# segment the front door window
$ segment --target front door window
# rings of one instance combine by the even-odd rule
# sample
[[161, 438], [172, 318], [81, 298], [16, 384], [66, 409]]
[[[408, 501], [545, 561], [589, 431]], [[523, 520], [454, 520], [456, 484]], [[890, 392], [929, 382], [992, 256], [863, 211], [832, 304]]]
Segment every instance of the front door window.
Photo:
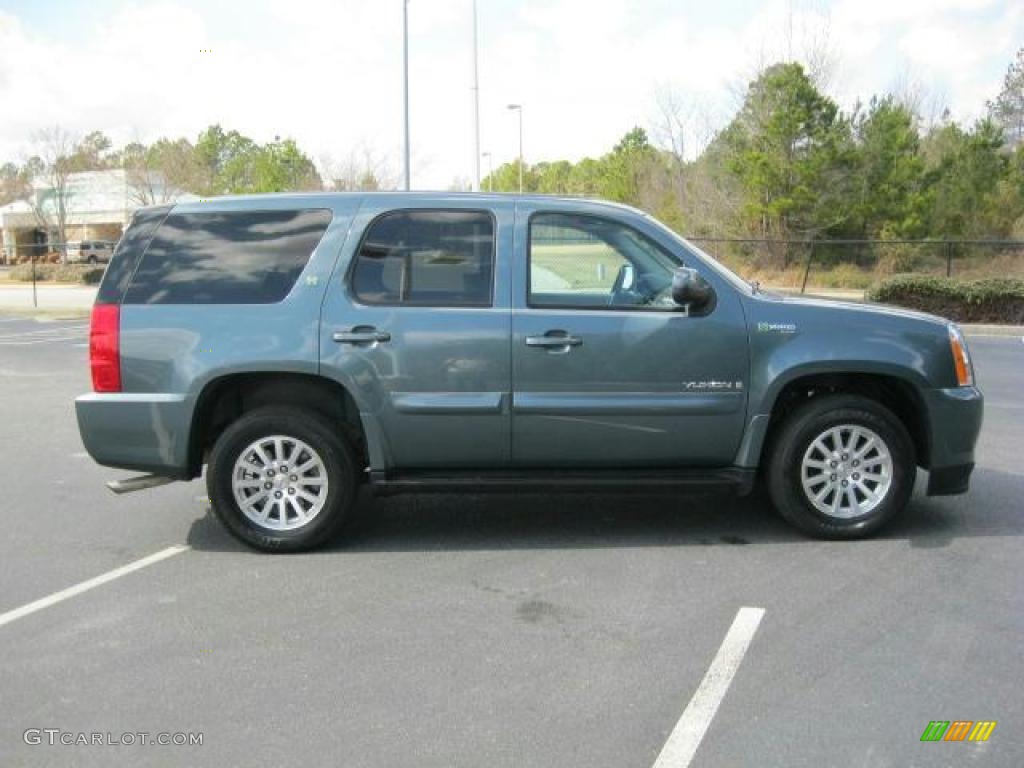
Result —
[[608, 219], [585, 215], [540, 212], [530, 219], [529, 262], [529, 306], [541, 308], [678, 310], [670, 295], [674, 270], [681, 265], [673, 256], [636, 230]]

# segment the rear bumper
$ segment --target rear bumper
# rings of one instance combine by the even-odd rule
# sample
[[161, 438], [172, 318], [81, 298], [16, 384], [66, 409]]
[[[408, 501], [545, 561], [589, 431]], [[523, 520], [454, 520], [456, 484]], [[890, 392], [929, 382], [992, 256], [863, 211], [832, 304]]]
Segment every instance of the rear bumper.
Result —
[[974, 466], [974, 451], [983, 421], [983, 394], [975, 387], [958, 387], [954, 388], [929, 390], [925, 393], [928, 416], [930, 441], [929, 480], [926, 492], [930, 495], [947, 495], [963, 493], [968, 490], [970, 476]]
[[188, 479], [188, 440], [193, 404], [188, 396], [173, 394], [106, 394], [90, 393], [76, 398], [75, 407], [81, 437], [88, 454], [101, 465], [151, 473], [179, 479]]

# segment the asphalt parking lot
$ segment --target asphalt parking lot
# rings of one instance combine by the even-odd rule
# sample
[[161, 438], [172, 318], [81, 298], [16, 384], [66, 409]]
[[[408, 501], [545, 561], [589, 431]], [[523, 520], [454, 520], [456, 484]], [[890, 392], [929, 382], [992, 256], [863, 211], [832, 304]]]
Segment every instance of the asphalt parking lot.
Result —
[[[0, 318], [0, 432], [3, 436], [0, 560], [0, 616], [161, 551], [165, 558], [34, 612], [0, 621], [0, 766], [51, 765], [637, 766], [652, 766], [699, 688], [741, 607], [765, 610], [692, 760], [699, 766], [1018, 766], [1024, 764], [1024, 465], [1019, 444], [1024, 428], [1024, 345], [1018, 337], [970, 339], [987, 412], [972, 490], [963, 497], [927, 499], [918, 491], [907, 513], [875, 540], [835, 544], [804, 539], [773, 515], [762, 493], [741, 501], [715, 496], [431, 496], [364, 499], [350, 538], [314, 555], [270, 556], [249, 552], [224, 534], [207, 509], [202, 481], [115, 498], [102, 482], [124, 474], [98, 467], [82, 452], [72, 399], [88, 389], [85, 322]], [[203, 733], [203, 745], [26, 745], [23, 732], [35, 728], [72, 733]], [[922, 732], [931, 720], [996, 720], [998, 725], [985, 743], [921, 743]]]

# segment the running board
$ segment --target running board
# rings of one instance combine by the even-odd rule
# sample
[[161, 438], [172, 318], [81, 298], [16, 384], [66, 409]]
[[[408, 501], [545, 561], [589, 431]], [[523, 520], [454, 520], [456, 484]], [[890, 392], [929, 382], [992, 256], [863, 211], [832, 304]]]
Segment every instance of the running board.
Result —
[[484, 493], [489, 492], [664, 492], [676, 490], [730, 490], [741, 496], [750, 493], [754, 484], [757, 470], [734, 467], [721, 468], [652, 470], [510, 470], [447, 472], [413, 471], [390, 473], [370, 471], [371, 486], [378, 495], [392, 495], [405, 493], [456, 492]]
[[152, 474], [148, 474], [119, 480], [113, 480], [106, 483], [107, 488], [114, 493], [119, 495], [152, 488], [175, 482], [174, 478]]

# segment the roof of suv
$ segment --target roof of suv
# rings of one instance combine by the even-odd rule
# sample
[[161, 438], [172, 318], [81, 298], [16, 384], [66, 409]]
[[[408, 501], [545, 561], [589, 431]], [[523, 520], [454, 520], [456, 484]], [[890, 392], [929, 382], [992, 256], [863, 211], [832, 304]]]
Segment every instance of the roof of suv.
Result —
[[[226, 203], [251, 202], [255, 204], [265, 203], [269, 200], [293, 200], [307, 204], [325, 204], [342, 199], [373, 197], [399, 200], [404, 198], [427, 204], [443, 204], [447, 202], [478, 200], [482, 202], [492, 201], [513, 202], [563, 202], [574, 205], [584, 204], [644, 215], [643, 211], [621, 203], [591, 198], [536, 194], [452, 192], [448, 191], [366, 191], [362, 192], [301, 192], [230, 195], [203, 199], [199, 202], [204, 205]], [[182, 205], [194, 206], [194, 201], [183, 201]]]

